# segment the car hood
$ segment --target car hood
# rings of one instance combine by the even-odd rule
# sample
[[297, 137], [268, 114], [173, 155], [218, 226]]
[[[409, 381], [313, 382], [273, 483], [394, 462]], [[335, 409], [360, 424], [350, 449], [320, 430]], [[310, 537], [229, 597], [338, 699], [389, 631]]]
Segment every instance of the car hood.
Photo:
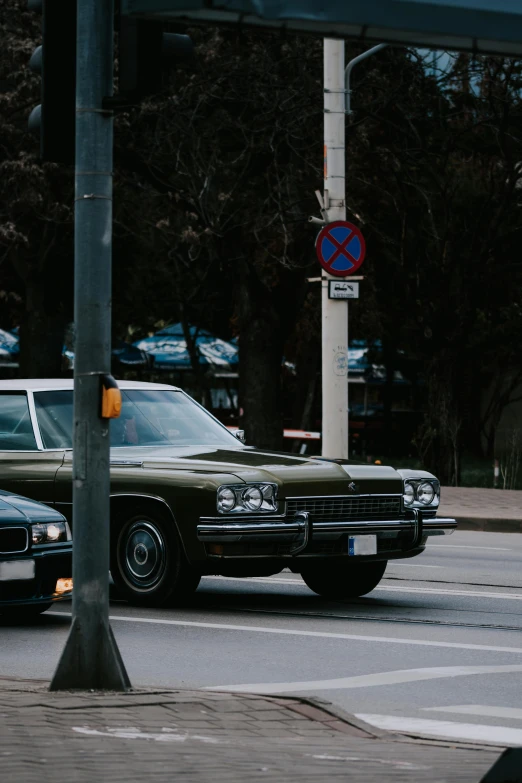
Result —
[[9, 524], [52, 522], [63, 521], [62, 515], [54, 509], [40, 503], [21, 496], [11, 494], [5, 491], [0, 491], [0, 525]]
[[[379, 466], [343, 460], [329, 460], [268, 451], [247, 447], [227, 449], [195, 446], [182, 448], [170, 447], [136, 447], [111, 449], [111, 463], [141, 462], [143, 469], [152, 472], [156, 470], [181, 470], [209, 474], [229, 474], [244, 482], [275, 482], [280, 488], [282, 497], [324, 495], [344, 495], [354, 491], [358, 494], [402, 494], [403, 480], [397, 471], [388, 466]], [[355, 483], [355, 488], [349, 489], [351, 483]]]

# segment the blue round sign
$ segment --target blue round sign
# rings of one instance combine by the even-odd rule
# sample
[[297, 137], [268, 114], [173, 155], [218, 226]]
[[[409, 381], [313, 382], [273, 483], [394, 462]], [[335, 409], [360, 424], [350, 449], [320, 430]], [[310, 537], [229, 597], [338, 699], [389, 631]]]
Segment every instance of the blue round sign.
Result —
[[323, 228], [318, 235], [316, 242], [316, 250], [319, 262], [328, 273], [335, 276], [344, 277], [354, 273], [361, 265], [364, 260], [366, 250], [364, 237], [359, 229], [354, 225], [346, 221], [334, 221]]

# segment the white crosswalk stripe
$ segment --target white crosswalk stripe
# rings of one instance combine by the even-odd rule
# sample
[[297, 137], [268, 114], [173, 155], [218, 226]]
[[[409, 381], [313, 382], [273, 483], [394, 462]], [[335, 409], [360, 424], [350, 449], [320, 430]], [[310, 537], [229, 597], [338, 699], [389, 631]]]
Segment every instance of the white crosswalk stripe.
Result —
[[458, 714], [479, 717], [491, 717], [512, 720], [522, 720], [522, 709], [509, 707], [482, 705], [454, 705], [450, 706], [445, 706], [422, 708], [425, 712], [440, 712], [452, 714]]
[[452, 666], [415, 668], [372, 673], [332, 679], [265, 683], [232, 684], [216, 686], [206, 686], [204, 690], [221, 690], [235, 692], [250, 692], [258, 694], [271, 694], [318, 690], [354, 689], [384, 686], [415, 682], [475, 675], [490, 675], [522, 672], [522, 665], [514, 665], [488, 666]]

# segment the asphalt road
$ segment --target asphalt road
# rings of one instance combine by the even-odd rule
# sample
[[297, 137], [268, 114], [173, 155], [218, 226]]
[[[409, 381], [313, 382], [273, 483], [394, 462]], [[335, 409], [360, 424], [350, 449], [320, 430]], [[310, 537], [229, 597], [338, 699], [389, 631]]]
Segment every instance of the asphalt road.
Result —
[[[522, 535], [459, 532], [434, 541], [421, 557], [390, 566], [381, 585], [367, 597], [353, 601], [328, 601], [315, 596], [296, 575], [287, 572], [271, 578], [247, 579], [204, 578], [191, 606], [180, 610], [138, 610], [116, 600], [111, 603], [112, 624], [133, 685], [198, 687], [256, 692], [308, 695], [332, 702], [378, 726], [397, 731], [418, 731], [435, 736], [522, 746]], [[14, 626], [4, 622], [0, 628], [0, 675], [33, 678], [50, 678], [67, 635], [69, 604], [63, 604], [30, 625]]]

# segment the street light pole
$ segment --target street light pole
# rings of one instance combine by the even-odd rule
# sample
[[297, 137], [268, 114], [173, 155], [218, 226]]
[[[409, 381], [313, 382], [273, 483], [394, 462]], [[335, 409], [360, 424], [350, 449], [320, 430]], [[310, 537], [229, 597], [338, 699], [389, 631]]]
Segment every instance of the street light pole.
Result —
[[345, 105], [346, 109], [346, 113], [350, 120], [350, 115], [352, 114], [351, 107], [351, 92], [350, 83], [351, 73], [355, 65], [388, 46], [388, 44], [384, 43], [375, 46], [352, 59], [347, 65], [345, 69], [345, 89], [346, 101]]
[[[336, 301], [328, 299], [328, 281], [335, 278], [323, 270], [321, 281], [322, 297], [322, 456], [348, 458], [348, 407], [347, 384], [348, 341], [348, 303], [345, 299]], [[345, 51], [344, 41], [336, 39], [324, 39], [324, 212], [327, 222], [346, 219], [345, 194], [345, 98], [344, 75]]]
[[109, 623], [110, 461], [109, 419], [101, 417], [102, 377], [110, 374], [111, 322], [112, 207], [113, 113], [103, 108], [103, 99], [113, 94], [113, 0], [78, 0], [77, 15], [75, 226], [75, 319], [76, 332], [74, 378], [73, 491], [73, 600], [71, 630], [51, 684], [51, 690], [80, 689], [126, 690], [130, 683]]
[[[345, 144], [345, 115], [351, 116], [351, 101], [350, 78], [354, 66], [389, 44], [379, 44], [354, 58], [344, 67], [344, 41], [324, 39], [324, 202], [322, 212], [327, 222], [346, 219]], [[347, 458], [349, 454], [348, 374], [348, 301], [339, 300], [333, 301], [328, 298], [328, 281], [334, 278], [323, 270], [321, 279], [322, 287], [322, 456]]]

